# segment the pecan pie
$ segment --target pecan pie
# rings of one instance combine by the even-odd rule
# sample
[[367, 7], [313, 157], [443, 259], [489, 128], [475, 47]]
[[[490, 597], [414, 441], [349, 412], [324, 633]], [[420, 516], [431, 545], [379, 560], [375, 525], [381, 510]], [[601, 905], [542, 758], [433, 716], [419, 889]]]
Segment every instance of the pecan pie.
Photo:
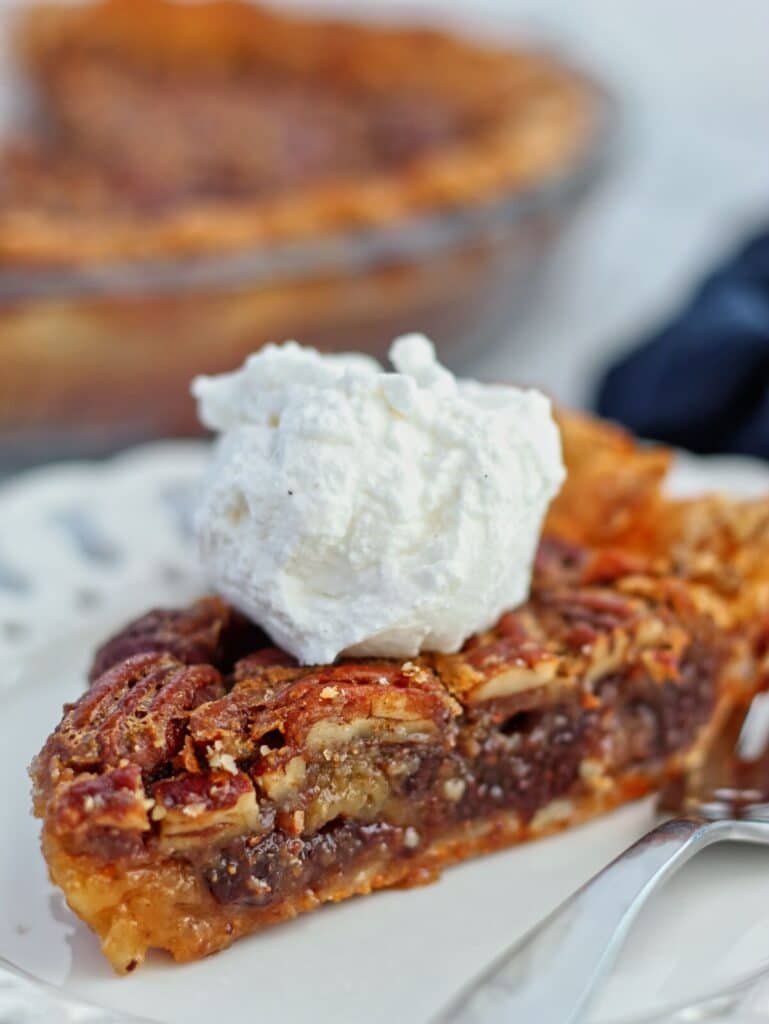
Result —
[[[425, 655], [413, 660], [342, 660], [332, 665], [301, 667], [215, 596], [183, 610], [152, 612], [110, 640], [96, 655], [90, 689], [69, 707], [32, 767], [35, 811], [43, 820], [43, 849], [52, 875], [72, 907], [100, 936], [104, 952], [118, 971], [132, 971], [151, 947], [166, 950], [182, 961], [220, 950], [248, 932], [321, 905], [380, 888], [429, 882], [452, 862], [570, 826], [657, 787], [667, 777], [701, 760], [727, 711], [760, 678], [767, 655], [765, 590], [743, 552], [769, 538], [769, 508], [712, 501], [669, 503], [658, 492], [666, 456], [635, 449], [618, 433], [570, 418], [562, 422], [573, 469], [569, 488], [554, 506], [539, 552], [530, 600], [454, 655]], [[586, 499], [603, 503], [600, 531], [580, 510]], [[597, 458], [579, 466], [588, 444]], [[571, 531], [558, 531], [572, 507]]]
[[502, 48], [425, 29], [361, 25], [285, 15], [229, 0], [187, 4], [164, 0], [103, 0], [95, 3], [31, 5], [19, 22], [18, 56], [28, 100], [11, 136], [0, 145], [0, 438], [13, 458], [102, 451], [148, 437], [198, 431], [187, 383], [195, 373], [229, 370], [262, 343], [296, 336], [321, 349], [384, 351], [392, 338], [415, 327], [432, 333], [443, 347], [475, 346], [498, 339], [530, 287], [530, 276], [601, 163], [607, 110], [600, 90], [558, 60], [526, 48]]
[[171, 0], [103, 0], [97, 4], [35, 6], [24, 20], [19, 40], [22, 56], [35, 77], [41, 121], [5, 152], [0, 197], [0, 261], [55, 264], [221, 249], [355, 228], [489, 197], [538, 180], [565, 165], [584, 142], [598, 113], [587, 83], [552, 59], [531, 51], [512, 52], [459, 40], [438, 32], [296, 18], [230, 0], [181, 5]]

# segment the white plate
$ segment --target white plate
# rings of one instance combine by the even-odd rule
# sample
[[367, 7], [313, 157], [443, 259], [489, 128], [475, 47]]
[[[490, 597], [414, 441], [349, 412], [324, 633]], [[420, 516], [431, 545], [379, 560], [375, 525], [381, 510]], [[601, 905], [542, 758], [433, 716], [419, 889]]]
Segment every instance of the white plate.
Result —
[[[418, 890], [385, 892], [321, 911], [237, 943], [231, 950], [196, 964], [176, 967], [159, 954], [128, 979], [115, 978], [88, 930], [75, 919], [48, 880], [37, 842], [38, 824], [30, 817], [26, 766], [60, 716], [61, 703], [80, 694], [91, 650], [116, 625], [154, 603], [185, 601], [201, 589], [184, 529], [184, 505], [204, 463], [205, 448], [198, 444], [162, 444], [142, 449], [103, 465], [64, 467], [37, 471], [0, 491], [0, 664], [4, 681], [0, 774], [5, 798], [0, 804], [0, 956], [63, 994], [167, 1024], [332, 1021], [336, 1024], [422, 1024], [466, 980], [653, 823], [651, 802], [636, 804], [577, 830], [450, 869], [439, 883]], [[676, 878], [645, 910], [589, 1019], [597, 1023], [633, 1020], [729, 986], [769, 961], [769, 874], [766, 851], [734, 846], [707, 851]], [[674, 482], [678, 490], [724, 489], [735, 495], [769, 491], [769, 470], [761, 464], [732, 459], [679, 462]], [[40, 991], [22, 1016], [19, 989], [0, 976], [0, 1022], [53, 1022], [51, 994]], [[94, 1015], [60, 1016], [58, 1020], [104, 1020], [96, 1010]]]

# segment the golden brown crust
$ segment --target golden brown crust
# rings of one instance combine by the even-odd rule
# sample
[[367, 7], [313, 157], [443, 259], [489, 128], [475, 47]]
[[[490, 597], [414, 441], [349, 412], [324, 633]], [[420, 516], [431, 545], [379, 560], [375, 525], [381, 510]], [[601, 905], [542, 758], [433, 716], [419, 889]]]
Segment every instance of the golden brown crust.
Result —
[[[26, 17], [20, 46], [44, 91], [47, 106], [68, 144], [61, 161], [16, 151], [7, 169], [21, 182], [18, 202], [11, 191], [0, 209], [0, 263], [64, 264], [230, 249], [276, 241], [355, 231], [514, 192], [558, 174], [581, 158], [598, 123], [598, 105], [587, 84], [553, 60], [535, 53], [500, 51], [427, 30], [403, 30], [297, 18], [226, 0], [182, 8], [169, 0], [107, 0], [97, 5], [38, 7]], [[109, 64], [138, 76], [232, 77], [253, 66], [261, 73], [350, 94], [347, 103], [331, 104], [329, 118], [340, 120], [356, 96], [374, 112], [395, 87], [406, 105], [385, 116], [395, 123], [416, 107], [437, 115], [412, 118], [411, 134], [396, 142], [397, 157], [390, 168], [382, 157], [362, 163], [362, 173], [355, 173], [355, 163], [286, 192], [228, 198], [226, 188], [211, 196], [178, 197], [147, 215], [118, 201], [132, 178], [123, 174], [118, 191], [110, 185], [104, 156], [132, 155], [128, 133], [137, 131], [121, 107], [109, 117]], [[184, 162], [188, 168], [202, 156], [198, 131], [175, 138], [176, 147], [193, 147]], [[161, 125], [152, 150], [168, 152], [162, 171], [173, 180], [171, 143]], [[145, 92], [136, 89], [123, 98], [140, 113]], [[178, 126], [184, 119], [170, 111], [167, 126]], [[57, 188], [56, 175], [69, 182], [64, 193]], [[24, 200], [24, 182], [30, 186], [31, 201]], [[245, 166], [233, 149], [238, 172]], [[233, 117], [242, 101], [233, 96]], [[73, 238], [72, 219], [77, 218], [78, 232]], [[95, 55], [103, 62], [94, 72]]]
[[552, 505], [546, 522], [546, 533], [600, 549], [594, 579], [617, 559], [627, 567], [633, 564], [684, 579], [689, 597], [729, 638], [732, 651], [731, 670], [734, 685], [749, 695], [768, 677], [769, 592], [769, 497], [734, 501], [723, 495], [713, 494], [685, 500], [670, 500], [662, 489], [672, 455], [667, 449], [638, 443], [625, 432], [602, 421], [562, 410], [558, 416], [569, 475], [565, 486]]
[[671, 451], [654, 445], [643, 446], [619, 427], [578, 413], [558, 410], [556, 417], [561, 431], [564, 459], [569, 472], [563, 488], [550, 507], [546, 530], [556, 536], [582, 544], [640, 549], [648, 555], [650, 548], [650, 539], [658, 530], [663, 507], [662, 485], [671, 463]]

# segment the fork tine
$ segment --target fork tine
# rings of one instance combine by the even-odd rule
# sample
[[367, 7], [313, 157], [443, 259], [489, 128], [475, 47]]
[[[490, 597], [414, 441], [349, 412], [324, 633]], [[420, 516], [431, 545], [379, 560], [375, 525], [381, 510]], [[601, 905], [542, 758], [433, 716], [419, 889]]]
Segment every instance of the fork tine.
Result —
[[763, 803], [769, 799], [769, 695], [760, 694], [748, 704], [738, 703], [730, 708], [710, 747], [704, 760], [667, 781], [660, 794], [658, 808], [665, 813], [703, 813], [708, 817], [730, 817], [730, 808], [737, 816], [747, 803]]
[[744, 718], [737, 744], [737, 752], [741, 761], [748, 762], [754, 762], [766, 755], [769, 748], [769, 693], [763, 692], [756, 695], [753, 699]]

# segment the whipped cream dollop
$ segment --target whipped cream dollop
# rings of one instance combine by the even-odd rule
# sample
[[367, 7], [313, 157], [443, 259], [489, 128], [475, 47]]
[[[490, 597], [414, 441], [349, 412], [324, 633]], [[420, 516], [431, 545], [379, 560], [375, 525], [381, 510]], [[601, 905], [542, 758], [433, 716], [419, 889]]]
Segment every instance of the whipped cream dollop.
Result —
[[197, 378], [192, 385], [202, 423], [221, 434], [196, 515], [196, 531], [204, 567], [214, 588], [271, 634], [273, 641], [305, 664], [326, 663], [341, 655], [408, 657], [424, 651], [456, 652], [469, 635], [492, 626], [503, 612], [525, 601], [543, 518], [564, 477], [559, 434], [547, 397], [536, 391], [459, 380], [438, 363], [430, 340], [411, 334], [395, 341], [389, 353], [395, 372], [386, 372], [376, 361], [360, 355], [324, 355], [291, 342], [264, 347], [234, 373]]

